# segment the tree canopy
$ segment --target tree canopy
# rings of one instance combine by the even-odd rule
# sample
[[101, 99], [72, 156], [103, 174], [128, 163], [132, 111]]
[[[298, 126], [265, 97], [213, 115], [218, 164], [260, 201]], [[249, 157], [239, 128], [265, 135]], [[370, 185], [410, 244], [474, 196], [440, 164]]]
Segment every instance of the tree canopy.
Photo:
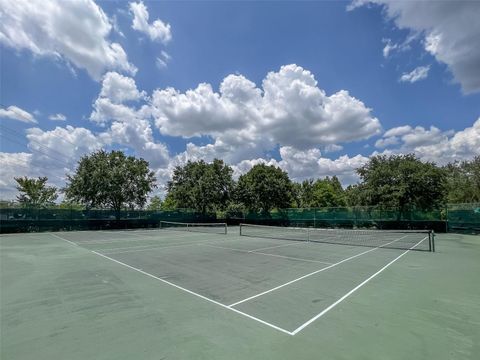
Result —
[[52, 205], [58, 196], [56, 187], [49, 187], [45, 184], [49, 181], [47, 177], [30, 178], [26, 177], [16, 177], [14, 178], [17, 183], [16, 189], [21, 193], [17, 197], [17, 201], [24, 206], [36, 208]]
[[453, 163], [446, 166], [444, 168], [447, 178], [447, 199], [449, 203], [463, 203], [480, 202], [480, 156], [476, 156], [471, 162], [466, 161]]
[[190, 208], [195, 210], [204, 214], [210, 211], [222, 210], [226, 208], [231, 197], [234, 185], [232, 177], [233, 171], [231, 167], [227, 165], [221, 160], [215, 159], [212, 163], [208, 163], [202, 160], [194, 162], [189, 160], [184, 166], [177, 166], [174, 170], [172, 180], [167, 183], [167, 187], [169, 202], [174, 202], [177, 208]]
[[158, 195], [157, 195], [151, 198], [149, 203], [147, 207], [147, 210], [155, 211], [163, 209], [162, 208], [163, 203], [161, 199]]
[[305, 208], [324, 207], [337, 207], [346, 205], [346, 195], [339, 180], [335, 175], [331, 178], [327, 176], [326, 178], [317, 180], [311, 179], [305, 180], [301, 183], [294, 183], [295, 194], [297, 207]]
[[286, 172], [279, 168], [274, 166], [270, 166], [263, 164], [257, 164], [251, 168], [248, 172], [239, 178], [236, 191], [236, 196], [239, 201], [244, 204], [247, 209], [253, 211], [261, 211], [265, 213], [275, 208], [286, 208], [291, 206], [293, 198], [293, 185]]
[[445, 199], [446, 181], [445, 172], [433, 163], [420, 161], [414, 154], [394, 155], [388, 156], [382, 155], [374, 156], [363, 166], [357, 169], [361, 182], [355, 190], [358, 199], [362, 205], [378, 205], [397, 209], [403, 211], [409, 208], [417, 208], [426, 210], [437, 208], [443, 204]]
[[75, 174], [67, 175], [67, 184], [64, 190], [67, 200], [81, 203], [88, 207], [107, 207], [115, 210], [118, 219], [121, 208], [138, 206], [142, 207], [146, 204], [147, 196], [156, 185], [154, 173], [150, 171], [148, 162], [143, 159], [138, 159], [132, 156], [127, 156], [121, 151], [106, 152], [102, 150], [83, 156], [79, 161]]

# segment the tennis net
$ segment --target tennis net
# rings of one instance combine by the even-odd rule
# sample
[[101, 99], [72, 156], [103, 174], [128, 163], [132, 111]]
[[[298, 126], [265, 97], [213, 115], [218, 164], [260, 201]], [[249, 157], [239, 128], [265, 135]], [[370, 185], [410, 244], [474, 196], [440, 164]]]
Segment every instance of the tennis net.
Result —
[[223, 234], [227, 234], [227, 223], [190, 223], [182, 222], [160, 221], [160, 229], [166, 229], [173, 230], [194, 232], [209, 233]]
[[397, 249], [406, 249], [429, 251], [435, 251], [434, 242], [434, 235], [433, 231], [427, 230], [388, 230], [336, 229], [309, 228], [295, 227], [282, 227], [261, 225], [245, 224], [240, 224], [240, 235], [252, 237], [299, 241], [306, 241], [324, 243], [359, 246], [388, 248]]

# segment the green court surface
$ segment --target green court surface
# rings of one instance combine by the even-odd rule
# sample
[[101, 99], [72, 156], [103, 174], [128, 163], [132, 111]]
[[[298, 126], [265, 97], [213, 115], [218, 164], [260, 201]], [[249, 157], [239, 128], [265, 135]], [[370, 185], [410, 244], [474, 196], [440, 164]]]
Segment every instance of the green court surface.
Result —
[[227, 235], [165, 230], [56, 232], [4, 235], [0, 237], [0, 262], [1, 359], [327, 359], [480, 359], [480, 236], [436, 234], [436, 252], [281, 240], [239, 236], [237, 227], [229, 227]]

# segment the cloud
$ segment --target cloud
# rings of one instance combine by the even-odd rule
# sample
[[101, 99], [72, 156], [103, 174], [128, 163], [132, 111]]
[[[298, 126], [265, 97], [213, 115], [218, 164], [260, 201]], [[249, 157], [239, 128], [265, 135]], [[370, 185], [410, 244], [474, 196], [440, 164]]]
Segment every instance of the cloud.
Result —
[[27, 148], [30, 152], [10, 153], [0, 153], [0, 162], [2, 165], [2, 171], [0, 171], [0, 198], [7, 199], [14, 199], [16, 194], [14, 177], [23, 176], [47, 176], [49, 179], [49, 183], [61, 188], [65, 185], [65, 174], [73, 170], [79, 158], [85, 154], [97, 150], [105, 145], [105, 140], [103, 135], [96, 136], [90, 130], [83, 128], [75, 128], [71, 126], [66, 126], [66, 128], [58, 127], [50, 131], [44, 131], [38, 128], [31, 128], [26, 131]]
[[328, 96], [319, 88], [313, 75], [301, 67], [293, 64], [284, 66], [277, 72], [269, 72], [262, 83], [262, 88], [258, 88], [254, 83], [241, 75], [229, 75], [222, 82], [218, 93], [214, 91], [210, 84], [202, 83], [192, 90], [187, 90], [184, 94], [172, 88], [153, 91], [151, 105], [156, 125], [162, 134], [187, 138], [206, 135], [221, 138], [224, 143], [236, 137], [228, 135], [233, 133], [240, 137], [248, 143], [259, 141], [274, 144], [280, 144], [301, 149], [365, 139], [380, 133], [381, 127], [379, 120], [371, 115], [371, 110], [344, 90]]
[[384, 133], [384, 137], [396, 136], [400, 136], [411, 132], [412, 131], [412, 127], [408, 125], [403, 126], [397, 127], [390, 129]]
[[101, 136], [99, 138], [88, 129], [84, 128], [78, 128], [68, 125], [65, 128], [59, 127], [49, 131], [45, 131], [38, 128], [31, 128], [27, 130], [26, 135], [28, 142], [28, 147], [32, 153], [32, 161], [39, 167], [43, 169], [57, 169], [59, 170], [70, 169], [80, 157], [82, 155], [99, 149], [105, 145], [105, 138]]
[[343, 150], [343, 146], [335, 144], [330, 144], [324, 147], [324, 151], [327, 153], [337, 152]]
[[375, 145], [380, 148], [387, 147], [386, 153], [416, 153], [422, 160], [434, 162], [441, 165], [458, 160], [468, 160], [480, 154], [480, 118], [475, 121], [473, 125], [457, 132], [449, 131], [443, 131], [433, 126], [428, 129], [418, 126], [414, 128], [410, 126], [404, 126], [391, 129], [385, 133], [383, 138], [377, 141]]
[[162, 143], [157, 143], [154, 141], [152, 129], [150, 122], [150, 110], [148, 106], [144, 105], [136, 108], [131, 104], [126, 103], [134, 101], [135, 105], [142, 100], [147, 100], [146, 92], [138, 90], [134, 79], [113, 72], [109, 72], [104, 76], [99, 96], [95, 101], [93, 105], [93, 110], [90, 116], [90, 120], [104, 127], [110, 126], [103, 134], [104, 137], [109, 139], [110, 143], [129, 147], [134, 150], [137, 155], [146, 159], [155, 168], [166, 166], [169, 160], [169, 153], [167, 147]]
[[0, 164], [2, 164], [2, 171], [0, 171], [0, 199], [14, 199], [18, 192], [16, 189], [16, 183], [13, 177], [31, 176], [32, 174], [31, 159], [32, 155], [24, 152], [18, 153], [8, 153], [0, 152]]
[[276, 166], [281, 168], [288, 173], [290, 178], [295, 181], [301, 181], [310, 178], [320, 178], [337, 175], [344, 185], [348, 185], [354, 183], [358, 180], [356, 169], [363, 165], [368, 161], [368, 157], [358, 155], [351, 157], [344, 155], [333, 160], [328, 158], [322, 157], [321, 152], [317, 149], [312, 149], [305, 151], [299, 151], [291, 147], [280, 147], [281, 160], [259, 158], [248, 160], [244, 160], [232, 166], [234, 171], [234, 177], [237, 178], [242, 174], [246, 173], [255, 165], [263, 163], [264, 164]]
[[327, 176], [338, 176], [344, 185], [354, 183], [358, 178], [356, 173], [356, 169], [362, 166], [368, 161], [368, 157], [358, 155], [351, 157], [347, 155], [343, 155], [333, 160], [322, 156], [320, 151], [316, 149], [312, 149], [305, 151], [299, 151], [291, 147], [280, 147], [281, 160], [279, 163], [280, 167], [287, 171], [292, 179], [299, 181], [308, 178], [319, 178]]
[[170, 24], [166, 23], [159, 19], [156, 20], [151, 24], [148, 23], [149, 15], [147, 7], [141, 2], [137, 3], [133, 2], [130, 5], [130, 10], [133, 16], [132, 28], [145, 34], [149, 36], [152, 41], [158, 41], [164, 44], [168, 43], [172, 37]]
[[162, 50], [159, 57], [157, 57], [156, 62], [156, 64], [159, 69], [163, 69], [167, 67], [168, 66], [168, 62], [171, 60], [171, 56], [166, 52]]
[[136, 101], [145, 98], [145, 92], [138, 90], [135, 82], [132, 78], [124, 76], [116, 72], [108, 72], [103, 76], [102, 81], [102, 86], [100, 94], [101, 97], [108, 98], [114, 103], [118, 104], [127, 101]]
[[399, 29], [408, 29], [421, 39], [425, 50], [435, 57], [437, 61], [446, 64], [451, 71], [456, 82], [460, 83], [465, 93], [471, 93], [480, 91], [480, 49], [478, 45], [480, 41], [480, 1], [404, 1], [382, 0], [359, 0], [351, 2], [350, 9], [372, 3], [378, 4], [383, 7], [385, 16], [393, 21]]
[[32, 114], [16, 106], [12, 105], [5, 109], [1, 108], [0, 109], [0, 118], [7, 118], [27, 123], [37, 123], [37, 121]]
[[423, 79], [427, 78], [429, 70], [430, 70], [430, 66], [419, 66], [413, 70], [409, 73], [405, 73], [400, 77], [399, 81], [403, 82], [407, 82], [414, 83]]
[[385, 148], [392, 145], [396, 145], [399, 144], [399, 140], [398, 137], [394, 136], [393, 136], [382, 139], [378, 139], [375, 143], [375, 147], [380, 148]]
[[53, 114], [48, 117], [50, 120], [55, 121], [66, 121], [66, 116], [60, 113], [56, 113], [58, 114]]
[[37, 1], [21, 0], [12, 1], [0, 0], [0, 42], [17, 50], [27, 50], [38, 56], [47, 56], [53, 59], [66, 61], [68, 65], [86, 70], [93, 79], [98, 80], [107, 69], [116, 69], [133, 75], [137, 70], [135, 66], [128, 62], [127, 55], [120, 44], [109, 42], [108, 37], [112, 29], [112, 25], [107, 16], [100, 7], [91, 0], [72, 0], [68, 1], [52, 0]]
[[385, 39], [383, 40], [385, 44], [385, 45], [382, 52], [383, 52], [383, 54], [384, 58], [388, 58], [391, 52], [397, 49], [398, 49], [399, 45], [397, 44], [392, 43], [391, 39]]

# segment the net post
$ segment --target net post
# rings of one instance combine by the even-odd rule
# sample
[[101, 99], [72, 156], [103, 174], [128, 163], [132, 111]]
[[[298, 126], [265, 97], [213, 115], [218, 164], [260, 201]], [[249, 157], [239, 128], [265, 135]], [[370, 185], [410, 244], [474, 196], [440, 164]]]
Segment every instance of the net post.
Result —
[[434, 252], [435, 252], [435, 234], [433, 230], [432, 231], [430, 234], [431, 238], [431, 251]]
[[228, 232], [227, 227], [227, 223], [225, 223], [224, 226], [224, 234], [227, 235], [227, 230]]

